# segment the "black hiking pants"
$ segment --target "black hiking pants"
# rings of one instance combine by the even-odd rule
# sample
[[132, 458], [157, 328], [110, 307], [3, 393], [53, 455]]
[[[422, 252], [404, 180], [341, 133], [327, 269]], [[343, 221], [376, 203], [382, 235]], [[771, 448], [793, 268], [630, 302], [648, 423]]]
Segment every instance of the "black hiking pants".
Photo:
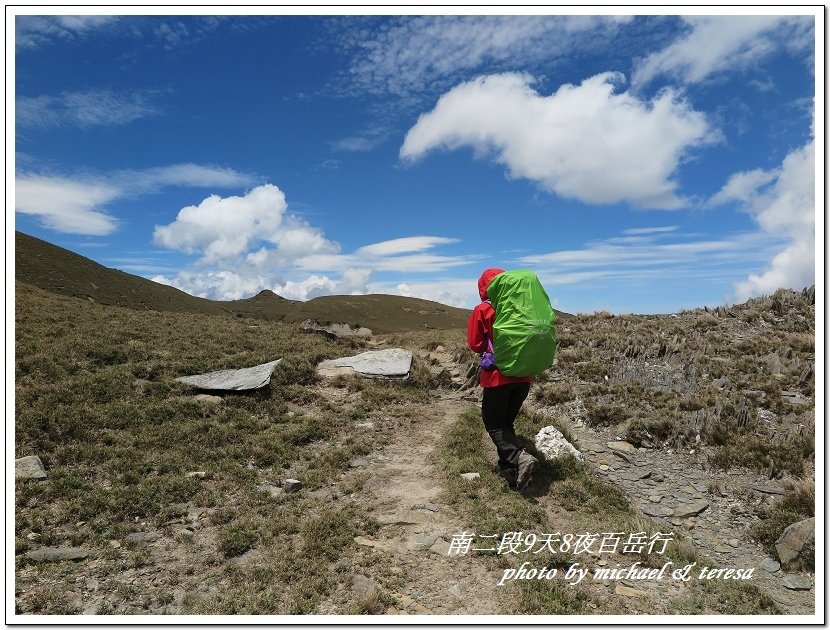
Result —
[[530, 387], [530, 382], [516, 382], [494, 387], [487, 387], [483, 388], [482, 411], [482, 417], [485, 428], [496, 447], [499, 458], [498, 464], [500, 470], [505, 477], [515, 476], [518, 466], [518, 458], [522, 449], [517, 440], [514, 429], [514, 422], [524, 401], [528, 395]]

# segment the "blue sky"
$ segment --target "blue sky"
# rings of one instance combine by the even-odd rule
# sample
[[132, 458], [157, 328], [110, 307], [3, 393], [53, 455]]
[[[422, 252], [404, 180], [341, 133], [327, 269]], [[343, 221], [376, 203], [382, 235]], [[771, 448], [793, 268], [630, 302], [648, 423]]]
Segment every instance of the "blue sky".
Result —
[[294, 300], [329, 294], [386, 293], [416, 296], [467, 308], [477, 304], [476, 278], [487, 266], [536, 270], [557, 308], [570, 312], [662, 313], [739, 301], [783, 287], [799, 289], [816, 282], [816, 220], [823, 234], [822, 198], [816, 199], [815, 137], [824, 138], [815, 122], [816, 94], [817, 16], [784, 8], [741, 8], [742, 15], [693, 14], [636, 16], [627, 8], [598, 8], [609, 15], [309, 15], [216, 16], [212, 15], [25, 15], [21, 6], [6, 25], [13, 39], [13, 139], [15, 228], [114, 267], [214, 299], [246, 298], [266, 288]]

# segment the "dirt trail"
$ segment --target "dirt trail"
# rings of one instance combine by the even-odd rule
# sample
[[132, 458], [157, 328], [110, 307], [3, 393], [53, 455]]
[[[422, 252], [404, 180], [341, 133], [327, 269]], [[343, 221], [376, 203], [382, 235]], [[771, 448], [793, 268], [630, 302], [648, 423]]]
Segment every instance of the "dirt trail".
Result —
[[462, 400], [459, 395], [442, 392], [397, 431], [383, 450], [372, 457], [371, 475], [360, 494], [361, 505], [382, 525], [373, 536], [356, 538], [359, 548], [352, 586], [355, 590], [370, 590], [375, 586], [381, 586], [401, 603], [386, 610], [391, 614], [498, 614], [504, 611], [502, 590], [496, 586], [497, 576], [486, 568], [474, 555], [447, 554], [453, 535], [463, 530], [465, 524], [444, 500], [443, 475], [437, 464], [437, 452], [439, 441], [470, 403]]
[[[497, 587], [498, 576], [474, 554], [447, 555], [453, 535], [469, 527], [442, 499], [442, 474], [436, 464], [438, 441], [473, 402], [457, 393], [434, 392], [432, 401], [393, 434], [391, 442], [372, 458], [371, 475], [359, 497], [364, 506], [382, 526], [374, 536], [357, 538], [363, 560], [378, 559], [358, 569], [353, 588], [365, 588], [364, 578], [394, 595], [401, 604], [386, 611], [391, 614], [498, 614], [510, 609], [511, 590]], [[680, 519], [650, 515], [664, 531], [680, 531], [707, 565], [755, 570], [751, 583], [774, 599], [784, 614], [813, 615], [815, 592], [785, 589], [783, 571], [770, 573], [760, 567], [767, 554], [747, 538], [755, 504], [768, 494], [745, 492], [752, 486], [765, 487], [762, 480], [747, 472], [714, 474], [704, 468], [705, 456], [644, 450], [623, 459], [605, 445], [616, 438], [612, 431], [594, 431], [578, 421], [569, 425], [583, 447], [587, 462], [597, 476], [623, 490], [635, 508], [652, 513], [656, 505], [669, 512], [699, 501], [708, 505], [700, 514]], [[675, 583], [612, 582], [606, 580], [589, 585], [602, 614], [603, 602], [615, 611], [638, 613], [669, 611], [672, 600], [690, 595], [689, 586]], [[529, 490], [529, 500], [538, 501], [561, 531], [587, 531], [584, 515], [563, 511], [552, 497]], [[494, 450], [482, 430], [482, 449]], [[595, 555], [584, 566], [603, 566]], [[529, 400], [526, 411], [535, 409]]]

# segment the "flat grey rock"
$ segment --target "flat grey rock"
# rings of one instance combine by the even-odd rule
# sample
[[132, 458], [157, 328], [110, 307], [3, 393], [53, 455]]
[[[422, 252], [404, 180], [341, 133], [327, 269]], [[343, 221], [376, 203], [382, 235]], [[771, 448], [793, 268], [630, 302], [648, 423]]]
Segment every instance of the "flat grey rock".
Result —
[[571, 456], [575, 457], [577, 460], [584, 461], [584, 455], [570, 443], [560, 431], [553, 426], [546, 426], [541, 429], [535, 437], [535, 444], [537, 449], [548, 459], [554, 460], [562, 457]]
[[610, 449], [615, 452], [619, 452], [624, 453], [628, 455], [632, 455], [637, 453], [637, 449], [631, 444], [627, 442], [623, 441], [613, 441], [607, 443], [606, 446]]
[[786, 575], [783, 580], [784, 587], [790, 590], [809, 590], [813, 587], [811, 581], [806, 577], [799, 575]]
[[33, 455], [20, 458], [15, 460], [15, 479], [43, 479], [47, 476], [42, 462], [38, 456]]
[[464, 480], [468, 481], [472, 481], [476, 480], [480, 478], [480, 473], [476, 472], [470, 472], [466, 473], [462, 473], [461, 476]]
[[62, 547], [58, 548], [43, 548], [31, 551], [25, 555], [30, 559], [37, 562], [48, 562], [70, 560], [81, 560], [87, 558], [90, 553], [86, 550], [81, 548], [71, 547]]
[[335, 323], [324, 325], [320, 324], [312, 320], [308, 319], [301, 323], [301, 329], [321, 332], [330, 337], [358, 337], [367, 338], [372, 336], [372, 332], [369, 328], [362, 327], [352, 328], [349, 324]]
[[673, 515], [678, 518], [686, 518], [696, 516], [709, 507], [709, 502], [703, 499], [680, 505], [674, 510]]
[[761, 493], [769, 494], [773, 494], [780, 495], [785, 493], [785, 489], [781, 486], [775, 485], [753, 484], [750, 487], [754, 490]]
[[643, 513], [649, 516], [660, 517], [671, 516], [673, 513], [672, 509], [664, 506], [652, 504], [647, 504], [643, 506], [642, 505], [641, 509]]
[[198, 389], [214, 391], [243, 391], [257, 389], [267, 386], [270, 382], [271, 375], [274, 369], [283, 359], [278, 359], [267, 363], [247, 368], [231, 370], [223, 370], [191, 376], [180, 377], [175, 380], [189, 385]]
[[408, 379], [412, 361], [412, 353], [402, 348], [391, 348], [382, 350], [368, 351], [355, 356], [323, 361], [317, 366], [317, 372], [322, 376], [328, 377], [356, 373], [366, 377], [397, 379]]
[[780, 563], [774, 559], [770, 557], [766, 557], [761, 561], [760, 566], [762, 569], [770, 573], [776, 573], [780, 568]]
[[154, 531], [149, 532], [136, 532], [128, 534], [125, 538], [125, 542], [150, 542], [158, 539], [163, 536], [162, 532]]

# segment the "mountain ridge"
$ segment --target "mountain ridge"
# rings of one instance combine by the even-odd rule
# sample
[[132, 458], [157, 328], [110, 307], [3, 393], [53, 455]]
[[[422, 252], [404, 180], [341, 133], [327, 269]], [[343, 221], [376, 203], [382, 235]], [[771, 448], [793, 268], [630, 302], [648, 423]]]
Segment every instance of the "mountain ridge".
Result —
[[219, 301], [193, 296], [172, 286], [164, 285], [133, 274], [104, 266], [82, 255], [17, 230], [15, 236], [15, 279], [51, 292], [104, 304], [143, 310], [196, 313], [292, 322], [311, 319], [326, 323], [335, 322], [366, 326], [379, 333], [429, 329], [464, 328], [470, 311], [419, 298], [382, 294], [321, 296], [305, 302], [288, 299], [266, 288], [251, 297], [237, 300]]

